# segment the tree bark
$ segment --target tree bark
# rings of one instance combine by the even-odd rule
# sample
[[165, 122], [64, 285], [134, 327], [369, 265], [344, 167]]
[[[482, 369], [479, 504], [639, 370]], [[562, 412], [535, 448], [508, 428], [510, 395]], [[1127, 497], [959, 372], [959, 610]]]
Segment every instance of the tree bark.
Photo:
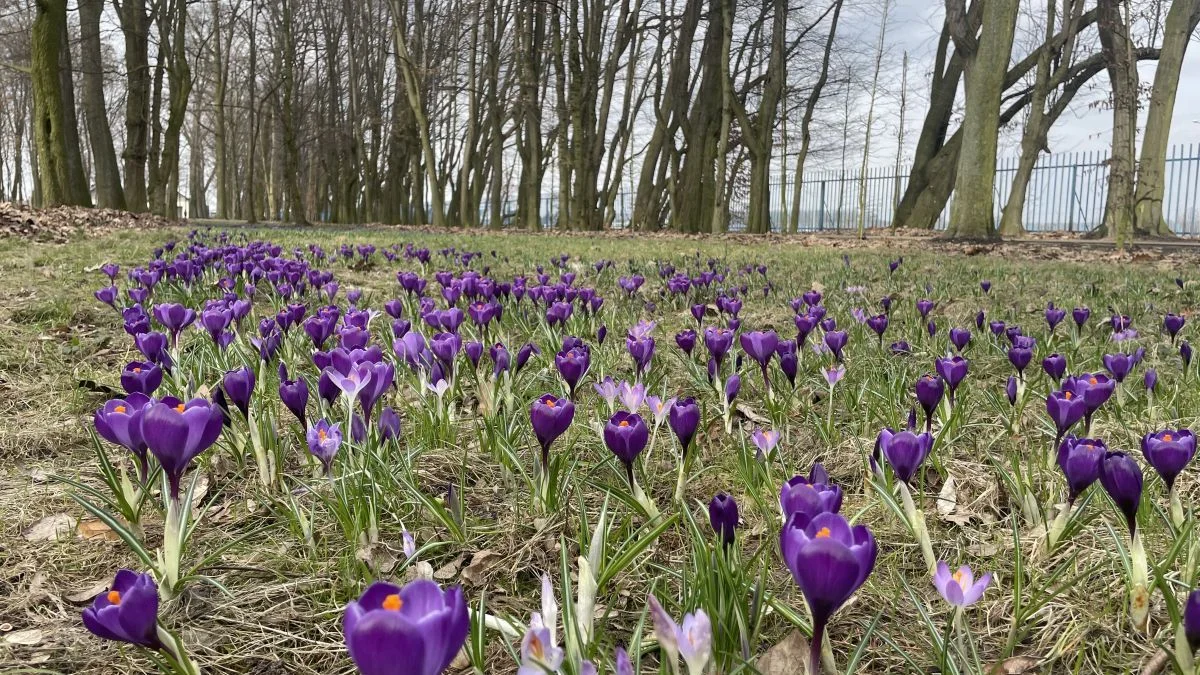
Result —
[[126, 204], [131, 211], [142, 212], [148, 210], [147, 171], [149, 138], [151, 73], [149, 63], [149, 17], [146, 11], [146, 0], [121, 0], [117, 7], [125, 43], [124, 47], [127, 82], [125, 119], [126, 129], [125, 147], [123, 151], [125, 192]]
[[80, 64], [83, 80], [82, 107], [85, 115], [95, 180], [96, 202], [99, 207], [125, 210], [126, 204], [113, 139], [109, 125], [104, 93], [104, 69], [101, 50], [100, 23], [104, 0], [78, 0], [81, 40], [81, 57]]
[[70, 172], [67, 159], [66, 126], [60, 69], [60, 58], [63, 32], [66, 22], [66, 0], [38, 0], [35, 4], [36, 14], [31, 28], [30, 41], [31, 54], [30, 71], [33, 94], [33, 125], [37, 156], [37, 166], [40, 179], [40, 205], [49, 206], [73, 203]]
[[[952, 204], [948, 236], [956, 238], [991, 238], [996, 236], [994, 220], [994, 182], [1000, 120], [1000, 106], [1013, 41], [1019, 0], [987, 0], [984, 5], [980, 33], [977, 40], [965, 30], [965, 16], [961, 25], [952, 26], [952, 34], [959, 49], [967, 54], [965, 66], [965, 104], [962, 145], [955, 184], [955, 198]], [[956, 2], [961, 8], [961, 0], [947, 0], [947, 17], [953, 16]]]
[[1172, 0], [1166, 19], [1160, 58], [1157, 64], [1137, 169], [1137, 184], [1135, 190], [1135, 233], [1140, 236], [1174, 236], [1164, 217], [1163, 208], [1168, 141], [1183, 60], [1190, 39], [1200, 21], [1200, 0]]
[[1099, 0], [1098, 7], [1100, 15], [1098, 23], [1101, 45], [1112, 90], [1113, 125], [1108, 187], [1101, 235], [1113, 238], [1120, 249], [1132, 239], [1134, 216], [1134, 147], [1136, 140], [1136, 126], [1138, 75], [1133, 54], [1133, 44], [1129, 31], [1129, 25], [1121, 12], [1121, 0]]

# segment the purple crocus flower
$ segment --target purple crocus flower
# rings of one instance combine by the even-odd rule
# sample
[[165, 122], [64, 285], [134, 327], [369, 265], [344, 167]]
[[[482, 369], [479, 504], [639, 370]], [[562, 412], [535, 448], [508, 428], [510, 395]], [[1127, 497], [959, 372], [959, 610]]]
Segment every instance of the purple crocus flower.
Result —
[[828, 620], [862, 585], [873, 570], [876, 561], [877, 549], [874, 537], [866, 526], [851, 526], [840, 514], [822, 512], [805, 525], [799, 514], [793, 515], [783, 527], [780, 537], [781, 553], [809, 608], [813, 623], [809, 668], [812, 673], [820, 672], [821, 646]]
[[891, 343], [889, 349], [893, 355], [906, 355], [912, 353], [911, 345], [906, 341], [901, 340]]
[[1157, 373], [1155, 369], [1147, 369], [1144, 375], [1143, 382], [1147, 391], [1153, 392], [1156, 387], [1158, 378]]
[[1081, 331], [1090, 317], [1091, 312], [1089, 308], [1081, 306], [1082, 307], [1075, 307], [1072, 311], [1072, 316], [1075, 323]]
[[1053, 303], [1049, 303], [1045, 311], [1044, 315], [1050, 331], [1053, 332], [1057, 325], [1062, 322], [1066, 315], [1066, 310], [1055, 307]]
[[1007, 379], [1005, 390], [1006, 396], [1010, 404], [1011, 405], [1016, 406], [1018, 391], [1018, 382], [1016, 376], [1009, 376], [1008, 381]]
[[1022, 346], [1014, 346], [1009, 348], [1008, 353], [1008, 359], [1022, 377], [1025, 369], [1031, 361], [1033, 356], [1033, 352], [1031, 348]]
[[196, 311], [179, 303], [161, 303], [155, 305], [152, 310], [156, 321], [161, 325], [171, 334], [173, 342], [177, 340], [179, 334], [196, 320], [197, 316]]
[[1056, 383], [1060, 382], [1066, 371], [1067, 363], [1066, 358], [1060, 354], [1054, 353], [1044, 358], [1042, 362], [1043, 369]]
[[987, 295], [990, 291], [992, 286], [992, 282], [988, 280], [982, 280], [980, 283], [981, 290]]
[[941, 596], [951, 605], [957, 608], [967, 607], [976, 603], [990, 584], [992, 576], [989, 572], [976, 580], [972, 571], [968, 566], [963, 565], [955, 572], [951, 573], [945, 561], [938, 561], [933, 580], [933, 584]]
[[169, 370], [172, 364], [168, 348], [167, 336], [162, 333], [154, 332], [139, 333], [134, 338], [134, 342], [137, 349], [147, 360], [160, 365], [165, 369]]
[[631, 490], [634, 486], [633, 463], [645, 448], [649, 439], [649, 431], [639, 414], [623, 411], [619, 411], [610, 418], [603, 431], [603, 436], [606, 446], [625, 466]]
[[590, 351], [585, 345], [565, 351], [560, 351], [555, 357], [555, 365], [558, 371], [568, 385], [570, 398], [574, 399], [576, 389], [579, 382], [587, 372], [590, 366]]
[[628, 351], [634, 362], [636, 372], [639, 377], [647, 370], [655, 350], [655, 338], [647, 336], [638, 338], [632, 335], [628, 335], [626, 341], [626, 346]]
[[770, 360], [774, 355], [779, 342], [777, 334], [772, 330], [763, 332], [755, 331], [744, 333], [740, 336], [740, 343], [744, 352], [760, 365], [766, 389], [770, 391], [770, 382], [767, 370]]
[[241, 412], [244, 417], [248, 417], [250, 401], [255, 384], [255, 375], [253, 371], [245, 366], [225, 373], [222, 380], [222, 388], [228, 400], [234, 404]]
[[1074, 395], [1083, 399], [1087, 410], [1085, 417], [1089, 426], [1092, 415], [1110, 398], [1115, 389], [1116, 382], [1101, 373], [1085, 373], [1069, 379], [1064, 383], [1064, 389], [1069, 389]]
[[828, 476], [818, 474], [816, 470], [820, 465], [816, 465], [809, 477], [797, 475], [790, 479], [781, 486], [780, 495], [780, 506], [786, 522], [799, 513], [802, 517], [802, 525], [806, 525], [818, 514], [827, 512], [838, 513], [842, 504], [843, 496], [841, 487], [828, 482]]
[[1006, 325], [1003, 321], [993, 320], [988, 323], [989, 330], [993, 335], [998, 337], [1005, 333]]
[[1078, 438], [1069, 434], [1059, 445], [1057, 453], [1057, 464], [1064, 475], [1068, 488], [1068, 503], [1073, 505], [1079, 496], [1093, 483], [1099, 478], [1102, 464], [1108, 450], [1104, 442], [1098, 439]]
[[940, 358], [935, 361], [935, 368], [940, 377], [944, 380], [949, 390], [950, 401], [953, 402], [955, 392], [959, 385], [968, 373], [969, 363], [964, 357], [956, 356], [945, 358]]
[[881, 346], [883, 340], [883, 336], [889, 324], [889, 320], [887, 314], [879, 314], [867, 318], [865, 322], [868, 327], [878, 336]]
[[531, 407], [530, 414], [531, 424], [541, 449], [542, 465], [542, 472], [548, 473], [549, 450], [552, 443], [568, 429], [573, 419], [575, 408], [574, 404], [568, 399], [560, 399], [550, 394], [545, 394], [534, 401]]
[[969, 330], [955, 327], [950, 329], [949, 334], [950, 341], [957, 351], [961, 352], [969, 343], [971, 339], [971, 334]]
[[322, 419], [312, 426], [307, 428], [306, 439], [309, 451], [315, 457], [320, 460], [327, 475], [331, 474], [332, 462], [342, 442], [342, 434], [338, 423], [330, 425], [326, 420]]
[[700, 422], [700, 410], [693, 397], [675, 399], [668, 412], [668, 423], [679, 443], [681, 448], [681, 454], [685, 458], [694, 438]]
[[1148, 433], [1141, 439], [1141, 449], [1148, 463], [1156, 470], [1167, 486], [1168, 491], [1172, 490], [1176, 478], [1192, 460], [1196, 452], [1196, 438], [1188, 428], [1178, 430], [1164, 430], [1154, 433]]
[[1188, 595], [1183, 612], [1183, 617], [1182, 622], [1185, 636], [1192, 650], [1200, 649], [1200, 590], [1194, 590]]
[[1124, 353], [1118, 353], [1114, 354], [1105, 354], [1102, 358], [1104, 366], [1118, 383], [1123, 382], [1130, 372], [1134, 364], [1130, 356]]
[[1183, 327], [1187, 320], [1183, 316], [1172, 313], [1166, 313], [1163, 321], [1164, 329], [1168, 332], [1173, 344], [1178, 333]]
[[127, 393], [140, 393], [149, 396], [153, 394], [161, 384], [163, 376], [162, 369], [156, 364], [138, 361], [134, 361], [127, 364], [121, 374], [120, 379], [122, 387]]
[[928, 373], [918, 379], [915, 388], [916, 396], [925, 414], [927, 431], [932, 425], [932, 416], [934, 411], [940, 403], [945, 391], [945, 384], [940, 375]]
[[367, 382], [366, 386], [362, 388], [357, 397], [364, 413], [366, 423], [370, 421], [372, 412], [376, 404], [383, 396], [387, 389], [391, 387], [394, 381], [395, 369], [391, 362], [384, 361], [376, 363], [368, 362], [371, 375]]
[[691, 355], [696, 343], [697, 335], [695, 331], [691, 329], [687, 329], [679, 332], [675, 336], [675, 341], [677, 345], [683, 352], [689, 356]]
[[739, 508], [733, 497], [721, 491], [713, 497], [708, 506], [710, 521], [711, 526], [721, 540], [724, 547], [730, 546], [735, 541], [735, 533], [739, 520]]
[[461, 588], [457, 586], [442, 591], [434, 581], [417, 579], [401, 588], [386, 582], [372, 583], [359, 599], [348, 604], [344, 613], [343, 632], [352, 659], [362, 675], [441, 675], [455, 658], [465, 642], [470, 629], [470, 618], [466, 601]]
[[116, 300], [118, 296], [118, 288], [114, 285], [109, 285], [99, 289], [94, 292], [94, 297], [99, 301], [116, 309]]
[[1088, 411], [1086, 403], [1083, 397], [1078, 395], [1070, 388], [1065, 388], [1059, 391], [1055, 391], [1048, 395], [1046, 401], [1046, 410], [1056, 427], [1056, 441], [1062, 438], [1073, 425], [1084, 419]]
[[286, 367], [281, 363], [279, 369], [280, 380], [279, 395], [282, 402], [297, 418], [302, 426], [307, 426], [306, 415], [306, 408], [309, 397], [309, 391], [307, 383], [301, 376], [294, 380], [289, 379]]
[[923, 319], [927, 318], [930, 311], [934, 308], [935, 304], [933, 301], [926, 298], [922, 298], [917, 300], [915, 304], [918, 311]]
[[732, 404], [740, 389], [741, 383], [741, 379], [739, 374], [735, 372], [725, 381], [724, 390], [726, 404]]
[[146, 407], [151, 404], [151, 399], [145, 394], [134, 392], [122, 399], [112, 399], [94, 413], [93, 420], [97, 433], [103, 438], [130, 451], [134, 455], [139, 484], [145, 485], [148, 474], [147, 454], [147, 445], [142, 437], [141, 417]]
[[732, 346], [733, 336], [733, 331], [715, 326], [710, 326], [704, 329], [704, 337], [705, 345], [709, 352], [711, 357], [720, 365]]
[[157, 618], [159, 602], [158, 586], [150, 573], [140, 574], [128, 569], [120, 569], [109, 589], [95, 598], [91, 606], [83, 610], [82, 620], [88, 631], [101, 638], [157, 649], [161, 646], [157, 634]]
[[380, 436], [382, 440], [387, 441], [400, 438], [401, 430], [401, 421], [397, 412], [391, 406], [385, 406], [378, 417], [377, 424], [380, 431]]
[[691, 314], [696, 321], [698, 325], [702, 324], [706, 309], [705, 304], [695, 304], [690, 307]]
[[798, 344], [803, 345], [816, 326], [818, 321], [814, 316], [807, 314], [794, 316], [794, 323], [797, 329], [797, 340]]
[[975, 322], [978, 330], [982, 331], [984, 328], [986, 317], [984, 310], [979, 310], [975, 316]]
[[774, 449], [779, 443], [781, 436], [779, 432], [775, 430], [768, 430], [756, 429], [752, 434], [752, 440], [757, 449], [756, 457], [761, 460], [769, 456]]
[[1124, 516], [1132, 538], [1136, 533], [1136, 518], [1142, 494], [1143, 476], [1141, 468], [1133, 458], [1124, 452], [1107, 451], [1102, 462], [1099, 479], [1105, 490]]
[[909, 483], [916, 472], [928, 456], [933, 444], [933, 437], [928, 432], [917, 434], [908, 430], [897, 432], [885, 428], [878, 436], [878, 444], [883, 455], [891, 466], [897, 477], [905, 483]]
[[825, 332], [824, 343], [834, 355], [836, 360], [840, 362], [844, 360], [842, 351], [846, 345], [848, 340], [848, 334], [844, 331], [834, 331]]
[[149, 405], [140, 416], [141, 435], [149, 450], [158, 461], [168, 479], [172, 499], [178, 499], [180, 480], [193, 459], [215, 443], [222, 429], [223, 416], [219, 408], [205, 399], [196, 398], [185, 403], [173, 398], [165, 398], [159, 402]]
[[369, 385], [372, 375], [371, 364], [367, 362], [362, 362], [354, 365], [344, 374], [332, 366], [323, 369], [323, 375], [327, 376], [331, 383], [346, 396], [348, 400], [352, 401], [358, 398], [359, 394]]

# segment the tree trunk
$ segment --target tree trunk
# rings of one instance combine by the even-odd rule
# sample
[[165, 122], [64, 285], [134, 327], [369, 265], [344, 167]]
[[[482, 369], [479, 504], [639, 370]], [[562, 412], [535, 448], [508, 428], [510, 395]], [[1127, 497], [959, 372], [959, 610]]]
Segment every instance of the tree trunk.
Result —
[[[994, 182], [1000, 120], [1000, 107], [1013, 40], [1019, 0], [988, 0], [984, 5], [980, 34], [977, 41], [959, 31], [955, 38], [957, 44], [973, 42], [965, 67], [965, 104], [962, 145], [955, 184], [955, 197], [951, 207], [948, 236], [958, 238], [991, 238], [996, 236], [994, 221]], [[947, 15], [951, 13], [952, 0], [947, 0]]]
[[31, 57], [30, 73], [33, 93], [33, 126], [36, 145], [38, 174], [40, 178], [40, 205], [49, 206], [73, 203], [67, 155], [64, 105], [59, 61], [62, 47], [62, 35], [66, 20], [66, 0], [37, 0], [35, 17], [31, 29], [30, 39]]
[[1200, 21], [1200, 0], [1172, 0], [1166, 19], [1160, 58], [1157, 64], [1138, 164], [1135, 197], [1135, 232], [1141, 236], [1174, 236], [1164, 217], [1163, 208], [1168, 141], [1183, 60], [1190, 38]]
[[1111, 156], [1109, 162], [1109, 182], [1102, 228], [1103, 235], [1114, 239], [1121, 249], [1132, 238], [1134, 217], [1134, 147], [1136, 140], [1136, 125], [1138, 77], [1133, 53], [1133, 45], [1126, 21], [1121, 12], [1121, 0], [1099, 0], [1098, 7], [1100, 14], [1098, 25], [1103, 53], [1112, 89], [1113, 128]]
[[151, 74], [149, 63], [149, 18], [146, 11], [146, 0], [123, 0], [118, 7], [120, 20], [125, 42], [124, 46], [127, 81], [125, 122], [126, 126], [125, 148], [123, 152], [126, 205], [131, 211], [144, 212], [148, 209], [147, 172], [149, 136]]
[[59, 71], [62, 96], [64, 123], [64, 132], [70, 197], [70, 203], [90, 207], [92, 203], [89, 184], [83, 163], [75, 99], [73, 74], [67, 22], [61, 24], [60, 67]]
[[95, 177], [96, 202], [99, 207], [125, 210], [126, 204], [113, 139], [109, 125], [104, 93], [104, 69], [101, 50], [100, 23], [104, 0], [78, 0], [81, 40], [81, 59], [80, 64], [83, 80], [82, 107], [85, 115]]

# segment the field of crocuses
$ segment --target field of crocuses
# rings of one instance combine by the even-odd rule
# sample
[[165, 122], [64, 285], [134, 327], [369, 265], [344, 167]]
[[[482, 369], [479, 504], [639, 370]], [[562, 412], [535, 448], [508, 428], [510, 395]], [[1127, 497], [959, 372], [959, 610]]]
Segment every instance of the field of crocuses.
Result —
[[82, 246], [0, 246], [8, 307], [1, 344], [8, 399], [3, 501], [0, 654], [5, 672], [342, 673], [429, 675], [440, 673], [872, 673], [1195, 672], [1200, 633], [1200, 540], [1195, 535], [1195, 420], [1200, 393], [1191, 350], [1198, 283], [1190, 264], [1035, 262], [905, 251], [759, 247], [721, 240], [429, 235], [412, 232], [278, 229], [115, 234]]

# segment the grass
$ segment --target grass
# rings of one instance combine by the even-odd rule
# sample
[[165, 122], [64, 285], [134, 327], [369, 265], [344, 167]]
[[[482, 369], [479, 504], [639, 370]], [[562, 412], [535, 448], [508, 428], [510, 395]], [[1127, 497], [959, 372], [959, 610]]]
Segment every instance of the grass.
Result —
[[[390, 401], [403, 415], [403, 457], [413, 458], [412, 470], [371, 476], [394, 485], [377, 496], [378, 540], [359, 541], [341, 524], [337, 501], [314, 491], [299, 428], [286, 412], [277, 415], [289, 492], [313, 520], [310, 544], [283, 494], [259, 487], [252, 459], [236, 463], [224, 445], [203, 456], [206, 513], [192, 542], [196, 559], [227, 546], [179, 599], [164, 607], [163, 623], [181, 631], [194, 659], [209, 673], [351, 673], [341, 634], [341, 610], [371, 577], [403, 578], [416, 572], [400, 552], [402, 526], [412, 531], [439, 583], [462, 583], [472, 604], [486, 591], [487, 612], [525, 622], [538, 607], [539, 574], [572, 570], [602, 509], [609, 515], [609, 562], [649, 531], [645, 518], [620, 498], [624, 475], [589, 425], [605, 407], [590, 387], [600, 371], [620, 379], [633, 373], [621, 333], [639, 317], [659, 320], [651, 389], [672, 395], [703, 390], [702, 365], [690, 370], [670, 336], [692, 322], [686, 305], [662, 296], [653, 260], [669, 261], [680, 269], [715, 258], [736, 271], [749, 263], [766, 264], [773, 291], [764, 300], [761, 275], [750, 272], [742, 326], [794, 336], [788, 299], [818, 284], [840, 326], [851, 331], [847, 373], [830, 403], [814, 354], [808, 350], [791, 406], [766, 405], [758, 370], [746, 363], [733, 434], [726, 435], [709, 400], [684, 510], [672, 503], [675, 451], [665, 424], [637, 476], [671, 523], [600, 591], [596, 637], [604, 673], [613, 649], [645, 631], [645, 596], [653, 589], [677, 616], [702, 592], [689, 585], [716, 582], [695, 569], [700, 555], [685, 512], [705, 531], [704, 503], [722, 489], [743, 505], [738, 545], [750, 581], [763, 571], [764, 589], [779, 605], [764, 613], [755, 655], [786, 637], [804, 615], [802, 598], [778, 557], [777, 485], [820, 460], [847, 493], [842, 512], [871, 527], [881, 548], [874, 575], [830, 626], [834, 651], [843, 667], [865, 636], [859, 672], [928, 672], [937, 665], [939, 633], [926, 630], [921, 615], [939, 629], [953, 614], [930, 585], [916, 540], [871, 486], [865, 459], [881, 427], [900, 427], [912, 401], [912, 384], [946, 349], [945, 329], [959, 325], [975, 332], [957, 411], [916, 488], [938, 557], [995, 574], [995, 584], [964, 618], [982, 664], [1029, 657], [1042, 672], [1133, 673], [1174, 637], [1162, 594], [1154, 594], [1151, 639], [1127, 630], [1125, 575], [1109, 524], [1120, 534], [1120, 518], [1096, 485], [1080, 531], [1051, 556], [1035, 554], [1037, 537], [998, 473], [1011, 457], [1040, 458], [1049, 444], [1042, 401], [1049, 384], [1037, 365], [1050, 347], [1067, 353], [1071, 372], [1102, 369], [1100, 355], [1119, 350], [1096, 323], [1111, 311], [1132, 315], [1148, 354], [1121, 399], [1101, 411], [1094, 431], [1112, 446], [1133, 451], [1145, 431], [1194, 424], [1200, 393], [1160, 329], [1163, 312], [1191, 313], [1197, 304], [1194, 281], [1179, 289], [1173, 280], [1190, 269], [1171, 261], [1045, 261], [874, 249], [841, 250], [785, 244], [758, 248], [739, 239], [502, 236], [282, 228], [241, 232], [292, 248], [316, 242], [330, 252], [343, 243], [403, 243], [481, 251], [493, 277], [508, 279], [565, 252], [583, 283], [592, 284], [591, 261], [617, 261], [598, 283], [611, 333], [583, 384], [574, 426], [553, 448], [572, 467], [554, 513], [533, 514], [526, 485], [496, 458], [504, 453], [531, 473], [536, 463], [526, 406], [543, 391], [561, 392], [549, 342], [531, 323], [510, 324], [505, 340], [513, 350], [530, 335], [545, 351], [519, 386], [510, 426], [487, 448], [469, 392], [447, 434], [435, 444], [428, 404], [403, 385]], [[0, 633], [0, 668], [5, 672], [150, 672], [151, 662], [84, 632], [78, 614], [119, 568], [139, 565], [123, 543], [110, 537], [28, 541], [23, 533], [42, 518], [62, 512], [87, 521], [54, 474], [99, 486], [88, 433], [91, 413], [117, 390], [120, 367], [137, 356], [116, 315], [92, 299], [104, 261], [135, 267], [177, 231], [124, 231], [67, 246], [0, 240], [0, 506], [6, 517], [0, 527], [0, 632], [41, 631], [15, 645]], [[1003, 385], [1012, 368], [989, 334], [974, 330], [974, 314], [981, 309], [1038, 337], [1037, 355], [1030, 367], [1029, 400], [1013, 434], [1007, 431]], [[333, 268], [343, 290], [361, 288], [370, 307], [401, 294], [392, 265], [377, 257], [373, 265]], [[1163, 489], [1148, 467], [1142, 518], [1151, 565], [1159, 564], [1172, 544]], [[912, 341], [914, 355], [895, 358], [849, 316], [853, 306], [875, 313], [884, 294], [896, 299], [887, 339]], [[1042, 315], [1046, 302], [1093, 307], [1092, 324], [1077, 348], [1061, 325], [1049, 345]], [[1019, 574], [1028, 594], [1063, 586], [1013, 632], [1014, 577]], [[757, 468], [748, 434], [759, 425], [782, 431], [777, 459]], [[490, 632], [485, 648], [486, 672], [513, 673], [515, 645]], [[438, 508], [448, 484], [457, 486], [463, 515], [460, 535]], [[924, 295], [936, 300], [937, 339], [929, 339], [912, 303]], [[638, 301], [623, 301], [615, 278], [635, 270], [648, 278]], [[1161, 389], [1152, 406], [1139, 381], [1145, 366], [1158, 368]], [[1183, 556], [1169, 570], [1180, 592], [1195, 585]], [[1185, 505], [1193, 504], [1198, 490], [1193, 467], [1178, 481]], [[145, 520], [147, 545], [162, 540], [161, 515]], [[937, 506], [952, 478], [955, 504], [944, 516]], [[641, 667], [657, 669], [657, 654], [645, 640]], [[1047, 494], [1059, 495], [1061, 478], [1046, 472]], [[890, 275], [886, 263], [902, 253], [904, 264]], [[981, 295], [979, 280], [993, 280], [991, 295]], [[275, 381], [258, 384], [273, 402]], [[862, 297], [843, 291], [847, 286], [866, 286]], [[443, 267], [436, 252], [427, 277]]]

